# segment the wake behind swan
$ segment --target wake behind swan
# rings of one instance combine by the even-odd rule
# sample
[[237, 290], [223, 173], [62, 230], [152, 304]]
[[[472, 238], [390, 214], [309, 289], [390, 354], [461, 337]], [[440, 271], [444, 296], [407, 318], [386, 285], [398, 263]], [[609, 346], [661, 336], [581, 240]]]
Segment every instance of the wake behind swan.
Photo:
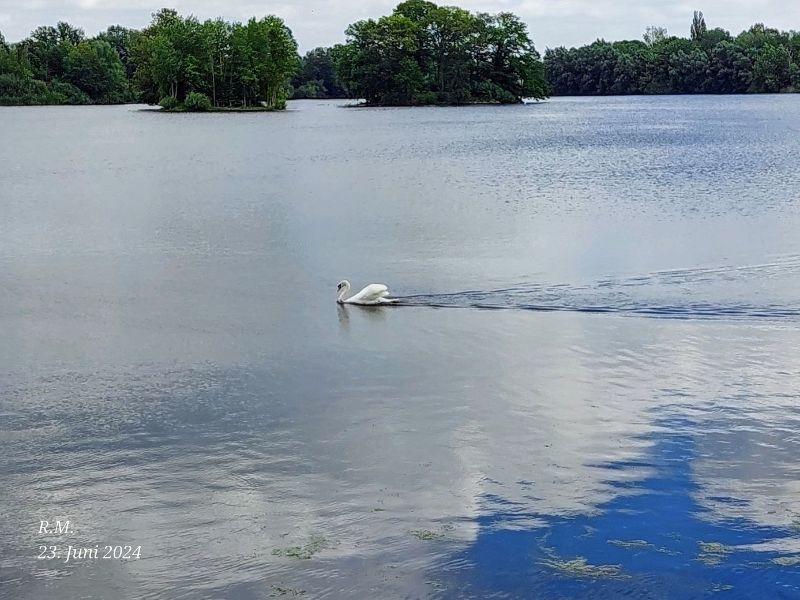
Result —
[[[553, 284], [525, 281], [501, 289], [474, 289], [456, 292], [415, 294], [389, 298], [387, 286], [372, 284], [351, 298], [344, 301], [349, 285], [346, 281], [340, 284], [340, 302], [356, 304], [383, 304], [389, 302], [396, 306], [423, 306], [441, 308], [505, 309], [550, 312], [554, 311], [614, 314], [676, 319], [751, 319], [781, 321], [800, 321], [800, 255], [787, 255], [763, 264], [707, 266], [666, 270], [642, 274], [613, 276], [593, 281]], [[348, 284], [343, 292], [342, 284]]]

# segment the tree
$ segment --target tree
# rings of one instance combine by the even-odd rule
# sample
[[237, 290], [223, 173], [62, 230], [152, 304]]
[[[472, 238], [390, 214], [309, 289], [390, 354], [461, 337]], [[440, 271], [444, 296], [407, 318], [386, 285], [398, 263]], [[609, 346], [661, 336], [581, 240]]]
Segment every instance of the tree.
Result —
[[698, 93], [704, 91], [708, 61], [707, 55], [688, 39], [675, 37], [670, 37], [653, 46], [652, 80], [649, 92], [660, 93]]
[[695, 12], [691, 29], [691, 38], [667, 37], [665, 29], [649, 27], [644, 37], [645, 42], [619, 42], [609, 44], [600, 40], [580, 48], [548, 50], [545, 55], [545, 68], [548, 81], [555, 94], [627, 94], [788, 92], [800, 90], [800, 35], [796, 32], [782, 32], [758, 23], [734, 38], [722, 28], [708, 29], [702, 12]]
[[697, 43], [702, 49], [708, 53], [710, 53], [715, 46], [721, 42], [725, 41], [729, 41], [732, 39], [729, 32], [721, 28], [715, 28], [706, 31]]
[[792, 85], [793, 73], [791, 55], [786, 47], [774, 45], [766, 45], [759, 52], [753, 66], [752, 86], [754, 91], [759, 92], [776, 93], [788, 88]]
[[652, 46], [662, 41], [668, 37], [668, 33], [667, 28], [655, 26], [648, 26], [643, 36], [643, 39], [646, 44]]
[[454, 7], [436, 7], [429, 12], [426, 34], [430, 48], [432, 85], [437, 94], [437, 101], [449, 104], [458, 104], [468, 101], [471, 93], [470, 81], [476, 32], [474, 31], [473, 18], [468, 11]]
[[21, 55], [16, 49], [6, 43], [2, 33], [0, 33], [0, 75], [6, 74], [26, 78], [31, 78], [31, 72], [28, 64], [24, 59], [25, 54]]
[[297, 46], [291, 32], [279, 18], [270, 16], [259, 19], [252, 18], [246, 24], [225, 22], [221, 19], [211, 20], [201, 23], [193, 17], [182, 18], [175, 10], [165, 9], [154, 14], [152, 23], [137, 36], [132, 47], [132, 60], [136, 65], [134, 80], [142, 98], [151, 103], [158, 102], [167, 106], [182, 105], [191, 92], [207, 96], [213, 106], [239, 106], [246, 107], [259, 104], [271, 109], [283, 108], [290, 79], [297, 65]]
[[745, 49], [730, 41], [722, 41], [713, 48], [709, 67], [707, 89], [710, 93], [745, 93], [751, 88], [753, 60]]
[[59, 77], [63, 74], [63, 60], [69, 49], [69, 44], [59, 38], [59, 31], [53, 26], [40, 26], [32, 32], [30, 37], [22, 41], [20, 45], [24, 52], [31, 67], [33, 78], [46, 81]]
[[477, 85], [480, 91], [473, 90], [473, 94], [481, 100], [494, 100], [503, 103], [521, 102], [524, 97], [539, 99], [548, 96], [543, 64], [528, 34], [525, 24], [516, 16], [510, 13], [500, 13], [496, 16], [478, 15], [481, 24], [478, 37], [478, 78]]
[[707, 26], [702, 11], [694, 11], [693, 20], [690, 30], [690, 37], [692, 41], [699, 43], [707, 33]]
[[347, 43], [334, 53], [337, 78], [351, 95], [364, 98], [369, 104], [459, 104], [469, 102], [520, 102], [524, 97], [543, 98], [547, 93], [543, 64], [527, 32], [525, 24], [516, 16], [509, 13], [475, 15], [456, 7], [440, 7], [424, 0], [409, 0], [398, 5], [392, 14], [376, 20], [361, 21], [348, 26]]
[[800, 64], [793, 63], [790, 68], [790, 72], [792, 87], [794, 92], [800, 92]]
[[425, 77], [418, 61], [418, 55], [420, 48], [417, 24], [402, 14], [394, 14], [375, 21], [370, 19], [352, 24], [347, 28], [347, 49], [339, 52], [337, 63], [337, 75], [354, 96], [365, 98], [369, 104], [414, 104], [420, 102], [426, 87]]
[[230, 100], [230, 93], [229, 84], [232, 80], [231, 47], [233, 26], [220, 18], [204, 22], [202, 26], [202, 35], [205, 41], [204, 45], [208, 63], [207, 84], [210, 83], [210, 95], [212, 106], [217, 106], [221, 103]]
[[335, 48], [326, 48], [320, 47], [306, 53], [300, 60], [299, 67], [292, 81], [293, 91], [293, 98], [345, 98], [347, 94], [337, 77], [335, 67]]
[[92, 101], [100, 103], [110, 103], [123, 102], [128, 99], [128, 84], [123, 65], [117, 53], [108, 42], [101, 40], [81, 41], [70, 49], [64, 61], [64, 80], [70, 83], [87, 94]]
[[126, 28], [119, 25], [109, 26], [106, 31], [99, 34], [97, 39], [107, 42], [117, 53], [123, 65], [127, 78], [131, 79], [136, 70], [136, 64], [133, 59], [132, 52], [132, 48], [139, 33], [138, 31]]
[[252, 17], [246, 26], [246, 35], [248, 46], [248, 55], [251, 62], [250, 69], [254, 84], [267, 108], [285, 108], [286, 89], [291, 77], [297, 68], [297, 45], [290, 31], [278, 17], [269, 16], [258, 20]]

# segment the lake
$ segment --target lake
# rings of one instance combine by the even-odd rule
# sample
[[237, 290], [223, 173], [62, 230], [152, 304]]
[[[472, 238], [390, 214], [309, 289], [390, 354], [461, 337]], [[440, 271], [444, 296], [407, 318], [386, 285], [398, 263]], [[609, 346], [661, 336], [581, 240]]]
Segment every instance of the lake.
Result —
[[[332, 101], [299, 101], [275, 114], [161, 114], [138, 106], [1, 108], [0, 145], [0, 598], [70, 598], [601, 598], [800, 597], [800, 96], [785, 96], [558, 98], [537, 104], [451, 108], [345, 108]], [[385, 282], [402, 303], [381, 309], [336, 306], [336, 284], [345, 277], [355, 286]]]

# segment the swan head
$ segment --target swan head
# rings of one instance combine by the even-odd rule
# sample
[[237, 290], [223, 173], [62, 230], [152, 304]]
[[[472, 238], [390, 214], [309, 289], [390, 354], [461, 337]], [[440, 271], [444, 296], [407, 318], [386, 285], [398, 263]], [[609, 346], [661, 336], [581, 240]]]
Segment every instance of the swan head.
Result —
[[350, 283], [346, 280], [342, 280], [337, 284], [338, 300], [339, 302], [343, 301], [344, 297], [350, 289]]

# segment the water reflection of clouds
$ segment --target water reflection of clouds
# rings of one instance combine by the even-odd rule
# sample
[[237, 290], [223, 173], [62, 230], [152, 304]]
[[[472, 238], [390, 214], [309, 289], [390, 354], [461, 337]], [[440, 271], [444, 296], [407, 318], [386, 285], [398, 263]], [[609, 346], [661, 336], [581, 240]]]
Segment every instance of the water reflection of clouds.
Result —
[[[660, 464], [650, 457], [659, 438], [678, 426], [694, 450], [683, 459], [691, 473], [693, 502], [710, 510], [696, 517], [709, 523], [739, 517], [764, 525], [785, 524], [796, 509], [794, 481], [794, 397], [782, 395], [797, 378], [795, 333], [779, 328], [595, 316], [403, 308], [376, 315], [356, 309], [349, 314], [350, 329], [343, 333], [338, 322], [308, 324], [308, 331], [322, 334], [328, 348], [268, 358], [258, 367], [200, 367], [162, 372], [157, 365], [99, 376], [86, 373], [18, 385], [4, 398], [17, 419], [9, 422], [12, 434], [3, 472], [16, 474], [4, 494], [30, 521], [38, 511], [73, 505], [75, 519], [87, 525], [86, 538], [122, 537], [146, 540], [157, 561], [126, 564], [130, 576], [159, 583], [194, 578], [216, 586], [238, 585], [266, 576], [331, 586], [329, 570], [341, 561], [395, 563], [408, 586], [416, 569], [441, 555], [408, 532], [430, 530], [437, 543], [476, 544], [490, 514], [492, 530], [540, 531], [551, 518], [601, 517], [607, 504], [654, 491], [649, 483]], [[325, 561], [310, 572], [272, 556], [271, 549], [302, 544], [319, 534], [329, 540]], [[48, 409], [52, 428], [34, 416]], [[24, 536], [14, 546], [34, 543]]]
[[[446, 561], [449, 570], [436, 565], [430, 573], [446, 591], [445, 597], [479, 597], [489, 594], [506, 594], [516, 597], [582, 597], [590, 593], [593, 597], [699, 597], [706, 594], [731, 590], [741, 597], [776, 597], [800, 591], [800, 576], [796, 570], [798, 545], [797, 533], [733, 517], [727, 521], [707, 520], [704, 507], [696, 501], [695, 494], [702, 486], [695, 482], [691, 466], [697, 451], [692, 437], [683, 430], [690, 421], [666, 418], [658, 431], [648, 436], [652, 445], [644, 457], [652, 472], [638, 484], [637, 494], [621, 494], [599, 505], [596, 514], [553, 515], [513, 511], [514, 504], [503, 498], [484, 497], [477, 538]], [[509, 527], [506, 523], [541, 521], [536, 527]], [[604, 465], [615, 472], [631, 464], [608, 463]]]

